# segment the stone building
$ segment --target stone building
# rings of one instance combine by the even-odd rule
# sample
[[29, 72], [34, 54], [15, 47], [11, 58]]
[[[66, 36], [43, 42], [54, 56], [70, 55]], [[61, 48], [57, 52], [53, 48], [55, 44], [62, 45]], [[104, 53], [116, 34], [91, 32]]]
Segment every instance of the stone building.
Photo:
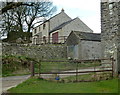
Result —
[[33, 29], [32, 38], [33, 38], [32, 43], [34, 44], [49, 43], [49, 42], [52, 43], [64, 43], [66, 38], [67, 38], [72, 30], [75, 31], [93, 32], [85, 23], [81, 21], [78, 17], [74, 19], [72, 19], [65, 13], [63, 9], [62, 9], [60, 13], [43, 22], [43, 23]]
[[72, 31], [68, 37], [66, 41], [67, 47], [67, 56], [68, 58], [77, 59], [83, 60], [90, 59], [100, 59], [101, 57], [101, 39], [100, 34], [94, 33], [89, 33], [77, 31]]
[[112, 0], [105, 0], [107, 1], [103, 0], [101, 2], [101, 31], [102, 37], [101, 42], [102, 40], [103, 56], [105, 58], [109, 58], [113, 57], [115, 60], [114, 64], [115, 64], [114, 66], [116, 74], [119, 70], [120, 73], [120, 2], [119, 0], [117, 1], [118, 0], [113, 0], [115, 2], [112, 2]]

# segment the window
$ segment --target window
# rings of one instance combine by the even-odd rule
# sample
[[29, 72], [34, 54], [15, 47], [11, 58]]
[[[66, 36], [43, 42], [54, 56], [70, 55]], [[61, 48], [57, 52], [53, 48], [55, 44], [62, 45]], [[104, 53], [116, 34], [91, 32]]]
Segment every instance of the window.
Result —
[[39, 27], [39, 32], [41, 29], [39, 25]]
[[46, 26], [44, 22], [43, 27], [43, 29], [45, 29], [45, 25]]
[[37, 33], [37, 29], [36, 30], [35, 28], [34, 33]]
[[43, 42], [46, 43], [46, 36], [43, 36]]

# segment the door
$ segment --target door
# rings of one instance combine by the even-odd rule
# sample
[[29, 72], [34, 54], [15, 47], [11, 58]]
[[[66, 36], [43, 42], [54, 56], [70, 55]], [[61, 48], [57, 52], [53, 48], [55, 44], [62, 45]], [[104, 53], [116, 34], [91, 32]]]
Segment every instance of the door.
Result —
[[58, 32], [54, 33], [52, 35], [52, 43], [58, 43]]
[[78, 59], [79, 53], [78, 54], [79, 49], [78, 51], [78, 45], [75, 45], [74, 48], [74, 59]]

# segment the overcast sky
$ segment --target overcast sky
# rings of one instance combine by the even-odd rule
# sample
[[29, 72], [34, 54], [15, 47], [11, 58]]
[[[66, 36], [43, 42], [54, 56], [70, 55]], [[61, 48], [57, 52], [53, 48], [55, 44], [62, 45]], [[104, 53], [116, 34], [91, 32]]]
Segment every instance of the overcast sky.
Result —
[[72, 18], [78, 17], [86, 24], [96, 33], [100, 33], [101, 32], [100, 27], [100, 0], [52, 0], [55, 6], [56, 4], [57, 8], [57, 12], [55, 13], [59, 13], [61, 11], [62, 7], [68, 15]]

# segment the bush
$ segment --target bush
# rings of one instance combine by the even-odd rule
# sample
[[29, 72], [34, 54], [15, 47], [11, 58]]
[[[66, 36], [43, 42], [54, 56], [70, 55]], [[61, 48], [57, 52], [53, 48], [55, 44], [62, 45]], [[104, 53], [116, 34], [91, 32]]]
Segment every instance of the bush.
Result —
[[[29, 73], [30, 61], [29, 63], [30, 59], [29, 61], [26, 57], [22, 56], [18, 56], [6, 55], [8, 56], [3, 56], [2, 59], [2, 76], [6, 76], [13, 75], [19, 74], [17, 75], [24, 73], [22, 74], [26, 73], [24, 74]], [[19, 71], [20, 70], [20, 72], [16, 72]]]

